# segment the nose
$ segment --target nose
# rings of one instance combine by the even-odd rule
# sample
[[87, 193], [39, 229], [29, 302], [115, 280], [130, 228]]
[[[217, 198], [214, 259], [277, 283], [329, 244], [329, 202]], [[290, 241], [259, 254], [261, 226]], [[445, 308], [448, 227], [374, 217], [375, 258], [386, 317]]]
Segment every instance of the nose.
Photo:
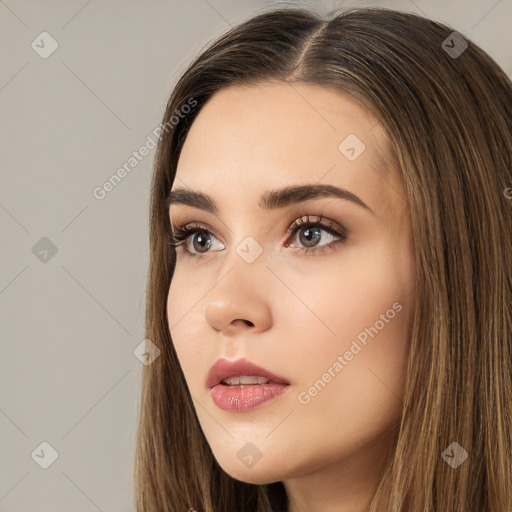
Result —
[[255, 333], [267, 331], [272, 323], [272, 311], [271, 306], [272, 296], [269, 292], [271, 273], [262, 262], [247, 263], [235, 254], [233, 258], [228, 258], [232, 263], [223, 273], [206, 297], [204, 309], [205, 320], [215, 330], [231, 336], [239, 332]]

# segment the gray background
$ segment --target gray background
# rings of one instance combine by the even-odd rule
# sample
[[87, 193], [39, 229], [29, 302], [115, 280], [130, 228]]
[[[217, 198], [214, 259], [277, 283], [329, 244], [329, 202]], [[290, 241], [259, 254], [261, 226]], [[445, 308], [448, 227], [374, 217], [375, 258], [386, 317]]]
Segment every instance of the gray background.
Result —
[[[1, 327], [0, 380], [0, 512], [133, 511], [132, 494], [133, 455], [142, 365], [133, 352], [143, 339], [144, 293], [148, 259], [148, 201], [154, 149], [101, 201], [93, 197], [93, 189], [103, 184], [140, 147], [159, 124], [171, 88], [188, 63], [212, 38], [259, 10], [269, 9], [279, 2], [222, 0], [160, 1], [80, 0], [56, 1], [0, 0], [1, 67], [0, 72], [0, 216], [1, 240], [0, 301]], [[339, 6], [380, 5], [415, 12], [448, 23], [483, 47], [512, 75], [512, 0], [452, 1], [407, 0], [371, 2], [297, 2], [323, 12]], [[45, 30], [58, 42], [58, 49], [44, 60], [30, 45]], [[58, 452], [58, 458], [45, 470], [35, 462], [50, 457], [49, 449], [38, 447], [45, 440]], [[48, 238], [58, 251], [44, 253], [48, 243]]]

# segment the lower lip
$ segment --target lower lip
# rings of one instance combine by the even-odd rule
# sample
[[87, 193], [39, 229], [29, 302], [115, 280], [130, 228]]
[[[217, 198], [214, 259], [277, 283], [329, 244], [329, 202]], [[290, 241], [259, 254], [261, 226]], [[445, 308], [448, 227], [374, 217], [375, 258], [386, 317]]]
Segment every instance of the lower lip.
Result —
[[269, 401], [286, 392], [290, 385], [288, 385], [270, 382], [265, 384], [250, 385], [242, 387], [236, 386], [232, 387], [224, 384], [219, 384], [211, 388], [211, 395], [214, 402], [220, 409], [232, 412], [245, 412], [253, 409]]

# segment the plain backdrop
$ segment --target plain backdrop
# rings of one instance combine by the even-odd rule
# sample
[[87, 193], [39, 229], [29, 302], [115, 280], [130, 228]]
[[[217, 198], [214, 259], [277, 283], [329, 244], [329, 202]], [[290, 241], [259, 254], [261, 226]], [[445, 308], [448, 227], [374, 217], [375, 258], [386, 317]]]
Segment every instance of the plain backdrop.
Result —
[[375, 5], [415, 12], [448, 24], [481, 46], [512, 75], [512, 0], [450, 1], [416, 0], [364, 2], [282, 2], [215, 0], [166, 1], [76, 0], [0, 0], [0, 163], [1, 167], [0, 200], [1, 258], [0, 281], [1, 346], [0, 359], [0, 512], [133, 512], [132, 491], [133, 452], [139, 404], [142, 364], [134, 353], [144, 337], [144, 299], [148, 258], [148, 207], [154, 148], [101, 200], [93, 194], [141, 147], [159, 123], [172, 86], [189, 63], [211, 39], [257, 12], [281, 6], [302, 5], [323, 13], [338, 7]]

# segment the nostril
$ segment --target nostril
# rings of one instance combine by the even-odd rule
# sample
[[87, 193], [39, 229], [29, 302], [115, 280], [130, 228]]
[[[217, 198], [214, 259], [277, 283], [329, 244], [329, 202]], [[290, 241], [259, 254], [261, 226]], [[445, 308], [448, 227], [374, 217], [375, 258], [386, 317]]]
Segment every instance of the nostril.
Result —
[[251, 327], [255, 326], [254, 325], [254, 323], [248, 320], [244, 319], [237, 319], [232, 322], [232, 323], [236, 325], [240, 323], [240, 322], [245, 324]]

